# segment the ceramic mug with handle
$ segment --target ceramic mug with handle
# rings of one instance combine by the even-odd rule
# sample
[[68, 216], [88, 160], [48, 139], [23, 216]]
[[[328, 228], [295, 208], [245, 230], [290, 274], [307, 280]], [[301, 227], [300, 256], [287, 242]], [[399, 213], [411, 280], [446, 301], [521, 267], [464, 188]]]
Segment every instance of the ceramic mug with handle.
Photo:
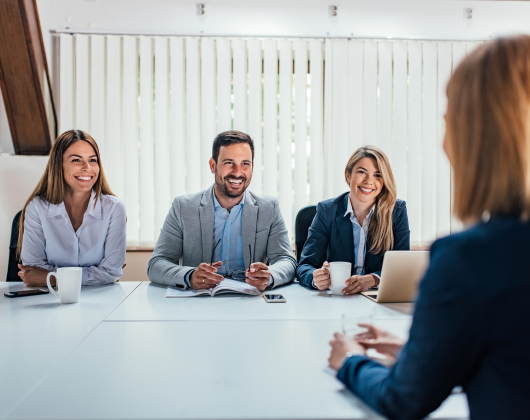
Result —
[[[48, 273], [47, 278], [47, 285], [50, 292], [59, 298], [61, 304], [71, 303], [75, 303], [79, 302], [82, 279], [82, 267], [63, 267], [56, 270], [58, 271]], [[52, 287], [50, 281], [50, 276], [55, 276], [58, 289], [57, 293]]]
[[351, 263], [347, 262], [329, 262], [330, 267], [328, 269], [330, 273], [331, 285], [330, 289], [333, 295], [343, 295], [342, 291], [346, 286], [346, 280], [350, 279], [351, 273]]

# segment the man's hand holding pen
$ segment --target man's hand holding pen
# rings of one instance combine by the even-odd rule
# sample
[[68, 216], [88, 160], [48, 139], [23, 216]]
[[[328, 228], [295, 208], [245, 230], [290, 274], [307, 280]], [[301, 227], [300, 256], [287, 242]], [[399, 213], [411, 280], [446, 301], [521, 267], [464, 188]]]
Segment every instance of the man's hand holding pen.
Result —
[[261, 291], [264, 291], [268, 285], [270, 281], [271, 274], [266, 264], [260, 262], [256, 262], [251, 264], [249, 269], [246, 272], [246, 282]]

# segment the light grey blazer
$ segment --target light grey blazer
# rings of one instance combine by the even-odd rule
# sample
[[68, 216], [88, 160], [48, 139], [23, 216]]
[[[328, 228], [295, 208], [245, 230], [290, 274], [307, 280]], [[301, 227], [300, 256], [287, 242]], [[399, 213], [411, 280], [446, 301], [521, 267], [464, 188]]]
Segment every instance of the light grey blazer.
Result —
[[[176, 197], [167, 216], [148, 267], [147, 274], [151, 282], [163, 285], [180, 287], [186, 289], [185, 275], [201, 263], [210, 263], [212, 259], [214, 222], [213, 185], [206, 190], [198, 193]], [[242, 227], [244, 262], [247, 268], [251, 262], [270, 262], [269, 268], [274, 280], [274, 287], [285, 284], [293, 280], [295, 275], [296, 262], [289, 242], [288, 235], [280, 210], [278, 201], [271, 197], [257, 195], [247, 190], [242, 215]], [[250, 261], [249, 245], [251, 246], [253, 261]]]

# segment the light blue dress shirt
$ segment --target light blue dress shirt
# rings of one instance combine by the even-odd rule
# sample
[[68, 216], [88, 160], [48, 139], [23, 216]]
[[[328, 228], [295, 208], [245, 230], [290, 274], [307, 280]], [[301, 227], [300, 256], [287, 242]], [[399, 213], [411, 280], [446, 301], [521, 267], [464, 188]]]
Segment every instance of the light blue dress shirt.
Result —
[[[354, 212], [348, 195], [348, 201], [346, 213], [343, 215], [345, 216], [349, 215], [352, 223], [354, 252], [354, 275], [365, 275], [364, 264], [366, 253], [366, 244], [370, 221], [374, 211], [375, 204], [371, 209], [364, 221], [362, 227], [359, 223], [354, 214]], [[379, 278], [379, 275], [372, 273]]]
[[39, 267], [49, 271], [54, 271], [61, 267], [83, 267], [82, 280], [82, 285], [95, 285], [113, 283], [121, 277], [123, 273], [122, 268], [125, 261], [126, 251], [126, 212], [124, 203], [118, 197], [101, 194], [94, 208], [96, 192], [92, 191], [91, 197], [81, 225], [75, 232], [63, 202], [57, 205], [51, 204], [45, 200], [38, 197], [34, 198], [28, 205], [25, 213], [23, 242], [21, 254], [21, 258], [24, 265]]
[[[249, 267], [245, 267], [243, 250], [242, 223], [243, 209], [245, 202], [245, 194], [239, 204], [233, 207], [230, 212], [222, 207], [215, 196], [215, 187], [212, 191], [214, 207], [214, 229], [212, 250], [214, 248], [212, 262], [222, 261], [222, 266], [218, 268], [217, 274], [244, 281], [246, 278], [245, 270]], [[188, 286], [191, 287], [189, 279], [194, 270], [190, 270], [185, 276], [185, 280]], [[268, 285], [271, 285], [273, 281], [272, 275]]]

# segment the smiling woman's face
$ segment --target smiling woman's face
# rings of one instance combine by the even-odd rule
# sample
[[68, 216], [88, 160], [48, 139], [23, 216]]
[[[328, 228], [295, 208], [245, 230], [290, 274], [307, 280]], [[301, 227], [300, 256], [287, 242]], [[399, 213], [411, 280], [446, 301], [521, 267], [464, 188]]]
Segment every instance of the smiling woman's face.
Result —
[[99, 165], [95, 151], [89, 143], [85, 141], [77, 141], [66, 150], [63, 156], [63, 173], [65, 184], [75, 192], [90, 192], [99, 175]]
[[367, 204], [374, 203], [376, 198], [380, 193], [383, 187], [383, 181], [382, 176], [374, 160], [368, 157], [364, 157], [357, 162], [348, 178], [348, 182], [350, 186], [350, 198], [359, 202]]

